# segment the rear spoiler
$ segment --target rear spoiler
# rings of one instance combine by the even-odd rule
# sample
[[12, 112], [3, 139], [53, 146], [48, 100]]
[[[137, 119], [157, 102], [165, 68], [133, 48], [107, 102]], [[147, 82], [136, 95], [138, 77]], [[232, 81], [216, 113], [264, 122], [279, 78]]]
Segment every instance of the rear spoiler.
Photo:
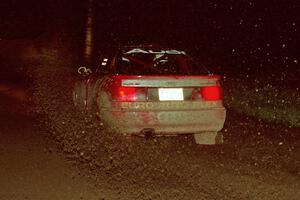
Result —
[[121, 82], [120, 86], [131, 87], [194, 87], [209, 86], [213, 86], [217, 84], [217, 82], [220, 78], [220, 76], [213, 75], [210, 75], [206, 76], [114, 76], [114, 79], [116, 79]]

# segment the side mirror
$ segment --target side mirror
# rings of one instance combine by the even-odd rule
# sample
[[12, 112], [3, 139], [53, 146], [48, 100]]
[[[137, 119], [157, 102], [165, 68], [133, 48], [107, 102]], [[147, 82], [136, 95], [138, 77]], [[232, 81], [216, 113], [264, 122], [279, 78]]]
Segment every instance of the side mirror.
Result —
[[79, 67], [77, 71], [80, 75], [85, 76], [87, 76], [91, 74], [92, 72], [93, 71], [89, 68], [82, 66], [83, 67]]

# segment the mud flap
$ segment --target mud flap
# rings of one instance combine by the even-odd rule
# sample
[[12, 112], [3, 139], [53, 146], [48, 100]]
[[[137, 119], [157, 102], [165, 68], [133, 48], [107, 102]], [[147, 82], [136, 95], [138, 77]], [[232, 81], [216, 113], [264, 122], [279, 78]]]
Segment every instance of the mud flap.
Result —
[[223, 137], [222, 133], [216, 132], [199, 132], [194, 134], [195, 143], [197, 144], [204, 145], [210, 145], [223, 144]]

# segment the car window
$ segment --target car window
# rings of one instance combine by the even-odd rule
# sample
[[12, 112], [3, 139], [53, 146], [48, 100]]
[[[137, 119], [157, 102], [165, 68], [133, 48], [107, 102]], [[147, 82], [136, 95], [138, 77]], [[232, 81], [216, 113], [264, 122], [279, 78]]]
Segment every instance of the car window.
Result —
[[207, 74], [208, 72], [201, 66], [196, 64], [185, 52], [181, 51], [174, 50], [160, 51], [149, 51], [143, 50], [139, 51], [135, 50], [130, 50], [132, 51], [124, 52], [118, 57], [116, 65], [116, 73], [121, 74], [146, 75], [177, 75], [200, 74]]

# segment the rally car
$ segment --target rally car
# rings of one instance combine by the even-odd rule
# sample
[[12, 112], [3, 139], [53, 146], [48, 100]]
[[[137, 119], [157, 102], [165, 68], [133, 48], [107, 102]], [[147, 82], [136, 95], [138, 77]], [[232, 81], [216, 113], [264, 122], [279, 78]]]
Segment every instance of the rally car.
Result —
[[215, 144], [222, 143], [223, 139], [220, 131], [223, 127], [226, 115], [226, 110], [223, 105], [222, 88], [220, 84], [220, 76], [211, 74], [206, 68], [198, 64], [184, 51], [167, 48], [163, 48], [151, 45], [138, 45], [136, 46], [126, 46], [119, 48], [117, 53], [112, 57], [102, 59], [98, 67], [93, 71], [89, 68], [85, 67], [79, 67], [78, 72], [84, 77], [81, 82], [76, 83], [73, 93], [74, 104], [85, 113], [89, 113], [96, 114], [100, 119], [99, 123], [103, 123], [118, 130], [123, 134], [128, 134], [150, 136], [167, 136], [185, 134], [193, 134], [197, 144]]

